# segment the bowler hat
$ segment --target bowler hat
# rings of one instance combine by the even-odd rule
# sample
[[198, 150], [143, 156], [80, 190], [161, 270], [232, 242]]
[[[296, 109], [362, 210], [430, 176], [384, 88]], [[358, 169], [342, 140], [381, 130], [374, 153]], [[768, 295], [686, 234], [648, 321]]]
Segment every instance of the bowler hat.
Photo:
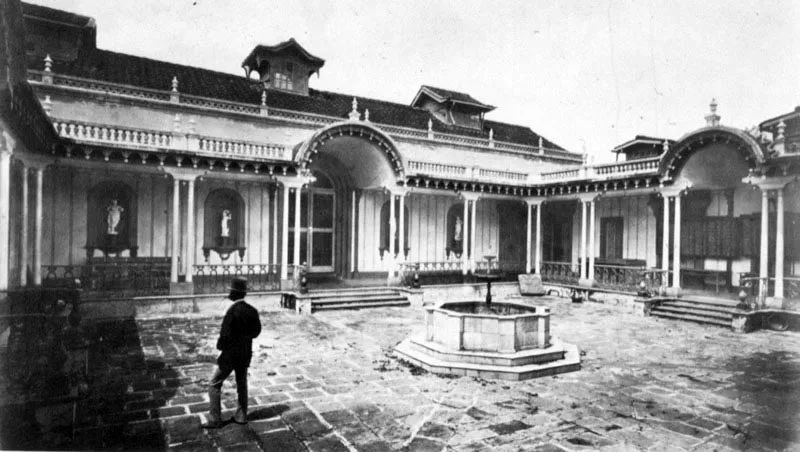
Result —
[[233, 291], [245, 293], [247, 292], [247, 279], [243, 277], [238, 276], [233, 278], [231, 282], [230, 290]]

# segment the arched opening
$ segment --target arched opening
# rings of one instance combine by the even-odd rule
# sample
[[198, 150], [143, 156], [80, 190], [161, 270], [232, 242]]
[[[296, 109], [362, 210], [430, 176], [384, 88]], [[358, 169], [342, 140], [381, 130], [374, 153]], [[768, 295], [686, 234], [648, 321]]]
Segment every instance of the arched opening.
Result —
[[[312, 174], [315, 178], [314, 182], [301, 192], [300, 230], [296, 231], [293, 222], [289, 226], [289, 231], [292, 238], [296, 232], [300, 234], [299, 264], [305, 264], [310, 273], [334, 273], [337, 262], [337, 236], [340, 232], [341, 227], [338, 220], [339, 212], [342, 208], [338, 203], [337, 187], [342, 185], [342, 181], [334, 182], [336, 178], [321, 169], [312, 169]], [[290, 240], [288, 246], [289, 255], [294, 257], [294, 240]], [[293, 202], [289, 206], [289, 217], [294, 219], [295, 211], [295, 206]]]
[[136, 193], [132, 188], [121, 182], [107, 181], [99, 183], [91, 188], [88, 193], [87, 206], [87, 242], [86, 246], [87, 257], [92, 258], [96, 249], [101, 251], [104, 256], [114, 255], [118, 256], [125, 251], [129, 251], [131, 257], [136, 257], [138, 248], [136, 241], [137, 211]]

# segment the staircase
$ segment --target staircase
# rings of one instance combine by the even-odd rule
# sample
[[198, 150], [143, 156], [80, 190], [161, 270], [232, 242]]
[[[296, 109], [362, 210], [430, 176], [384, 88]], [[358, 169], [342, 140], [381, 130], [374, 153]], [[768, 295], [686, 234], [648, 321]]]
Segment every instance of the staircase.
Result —
[[736, 301], [705, 297], [687, 297], [676, 300], [672, 299], [662, 301], [652, 308], [650, 315], [658, 317], [697, 322], [700, 323], [717, 325], [732, 328], [733, 313], [738, 312], [736, 308]]
[[395, 289], [387, 287], [366, 287], [364, 288], [355, 288], [324, 290], [312, 290], [303, 296], [311, 299], [311, 312], [315, 312], [331, 310], [358, 309], [382, 307], [398, 307], [409, 306], [410, 303], [405, 294]]

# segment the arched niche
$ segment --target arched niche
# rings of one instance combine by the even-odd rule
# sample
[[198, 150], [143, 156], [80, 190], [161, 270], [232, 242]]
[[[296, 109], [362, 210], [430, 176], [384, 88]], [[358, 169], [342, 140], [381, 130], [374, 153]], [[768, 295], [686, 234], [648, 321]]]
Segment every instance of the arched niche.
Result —
[[87, 242], [85, 247], [89, 258], [93, 257], [95, 250], [100, 250], [105, 256], [114, 255], [118, 256], [124, 251], [128, 250], [131, 257], [136, 257], [138, 248], [136, 240], [137, 212], [137, 206], [136, 193], [131, 187], [124, 183], [116, 181], [103, 181], [89, 188], [87, 200]]
[[469, 257], [470, 236], [464, 232], [469, 230], [468, 225], [470, 220], [469, 213], [466, 219], [464, 217], [464, 203], [458, 203], [453, 205], [448, 209], [446, 223], [446, 255], [448, 259], [451, 253], [460, 258], [465, 251]]
[[246, 249], [245, 239], [246, 235], [245, 226], [245, 203], [240, 194], [231, 188], [221, 188], [211, 191], [205, 199], [204, 208], [204, 243], [202, 248], [204, 256], [207, 262], [211, 251], [217, 252], [222, 260], [226, 261], [234, 251], [238, 251], [241, 260]]
[[[381, 208], [380, 241], [379, 251], [382, 260], [385, 252], [389, 251], [390, 247], [390, 225], [389, 221], [390, 215], [390, 201], [385, 201]], [[409, 238], [409, 210], [407, 206], [404, 206], [404, 240], [405, 246], [403, 252], [406, 258], [410, 249]], [[399, 253], [400, 214], [399, 205], [395, 205], [395, 224], [398, 225], [396, 230], [397, 234], [394, 238], [395, 242], [394, 247]]]

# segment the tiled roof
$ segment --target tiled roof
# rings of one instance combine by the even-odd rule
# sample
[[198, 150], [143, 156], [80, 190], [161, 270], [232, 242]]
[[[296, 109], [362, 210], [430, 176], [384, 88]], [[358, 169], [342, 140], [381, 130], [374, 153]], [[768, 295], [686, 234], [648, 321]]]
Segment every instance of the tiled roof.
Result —
[[[256, 105], [260, 105], [263, 86], [261, 82], [241, 76], [108, 51], [96, 49], [84, 53], [74, 62], [54, 61], [53, 68], [54, 73], [108, 82], [166, 91], [170, 89], [173, 77], [178, 77], [179, 93]], [[267, 98], [268, 107], [336, 117], [345, 119], [352, 108], [351, 104], [353, 97], [357, 98], [359, 111], [370, 110], [370, 121], [383, 124], [427, 130], [428, 120], [433, 117], [426, 111], [407, 105], [349, 95], [309, 89], [309, 96], [270, 89]], [[433, 129], [438, 132], [487, 138], [489, 129], [494, 129], [494, 140], [538, 147], [539, 135], [527, 127], [486, 120], [483, 131], [448, 125], [433, 119]], [[564, 149], [544, 138], [543, 147], [559, 150]], [[30, 69], [42, 70], [42, 62], [31, 63]]]
[[64, 23], [80, 27], [83, 27], [89, 25], [94, 26], [94, 20], [90, 17], [77, 14], [65, 11], [28, 3], [22, 3], [22, 7], [23, 15], [28, 16], [32, 16], [56, 22]]

